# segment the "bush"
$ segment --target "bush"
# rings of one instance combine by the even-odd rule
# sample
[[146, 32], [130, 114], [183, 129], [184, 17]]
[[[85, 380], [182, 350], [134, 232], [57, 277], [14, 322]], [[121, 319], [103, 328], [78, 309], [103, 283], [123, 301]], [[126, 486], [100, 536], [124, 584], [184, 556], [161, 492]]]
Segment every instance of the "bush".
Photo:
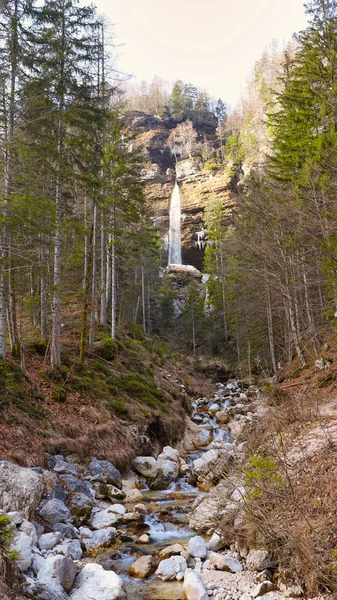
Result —
[[118, 344], [117, 340], [114, 340], [110, 338], [109, 339], [105, 339], [101, 342], [97, 348], [95, 353], [100, 357], [107, 361], [112, 361], [115, 359], [118, 349]]
[[57, 402], [61, 403], [65, 403], [67, 398], [67, 391], [64, 387], [60, 385], [56, 385], [52, 393], [52, 398]]
[[130, 415], [128, 407], [126, 406], [124, 398], [119, 398], [115, 399], [108, 402], [107, 407], [109, 410], [118, 416], [122, 418], [128, 418]]

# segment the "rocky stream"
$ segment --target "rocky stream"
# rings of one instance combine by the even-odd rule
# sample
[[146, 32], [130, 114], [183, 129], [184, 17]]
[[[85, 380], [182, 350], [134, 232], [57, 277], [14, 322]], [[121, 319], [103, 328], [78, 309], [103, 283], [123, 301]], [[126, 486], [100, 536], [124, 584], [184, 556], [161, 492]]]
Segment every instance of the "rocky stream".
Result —
[[[259, 417], [260, 405], [256, 388], [241, 389], [237, 381], [216, 384], [212, 399], [201, 398], [194, 401], [191, 418], [187, 418], [185, 438], [177, 448], [166, 446], [158, 457], [140, 456], [135, 459], [132, 470], [122, 476], [110, 462], [94, 458], [85, 466], [75, 463], [72, 457], [49, 456], [48, 469], [22, 467], [0, 460], [0, 513], [9, 517], [7, 527], [12, 529], [11, 550], [17, 550], [16, 563], [23, 576], [26, 595], [37, 600], [151, 600], [205, 600], [210, 597], [219, 600], [247, 600], [258, 597], [273, 598], [301, 595], [297, 588], [275, 589], [270, 570], [273, 566], [266, 551], [240, 543], [234, 535], [243, 518], [242, 505], [244, 490], [235, 472], [235, 466], [242, 460], [245, 426]], [[230, 525], [232, 534], [226, 538], [219, 526], [224, 521]]]

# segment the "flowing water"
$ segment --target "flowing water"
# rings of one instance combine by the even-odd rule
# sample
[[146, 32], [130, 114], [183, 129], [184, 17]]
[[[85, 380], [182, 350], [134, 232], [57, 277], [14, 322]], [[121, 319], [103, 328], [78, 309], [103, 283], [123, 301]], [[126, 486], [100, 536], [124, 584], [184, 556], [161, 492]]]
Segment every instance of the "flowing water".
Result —
[[182, 265], [181, 242], [181, 203], [179, 183], [176, 179], [170, 202], [169, 217], [169, 252], [168, 265]]
[[[188, 526], [189, 514], [193, 504], [200, 492], [198, 488], [187, 482], [188, 474], [170, 485], [168, 489], [160, 491], [152, 491], [147, 488], [142, 490], [143, 496], [142, 502], [147, 506], [148, 512], [142, 523], [132, 523], [124, 527], [125, 531], [124, 541], [104, 550], [97, 559], [105, 568], [114, 570], [124, 580], [128, 595], [128, 600], [182, 600], [182, 584], [176, 581], [162, 581], [154, 576], [144, 580], [131, 578], [128, 574], [128, 570], [132, 562], [141, 555], [148, 554], [158, 556], [158, 552], [163, 548], [176, 543], [180, 543], [186, 547], [190, 538], [197, 533], [190, 530]], [[218, 425], [215, 419], [199, 408], [196, 409], [192, 418], [197, 422], [203, 421], [204, 426], [212, 430], [213, 441], [229, 441], [230, 437], [227, 429]], [[185, 460], [191, 466], [192, 462], [209, 449], [205, 447], [187, 454]], [[150, 536], [150, 543], [145, 545], [139, 543], [134, 539], [145, 533]], [[231, 401], [215, 398], [221, 407], [229, 407]]]

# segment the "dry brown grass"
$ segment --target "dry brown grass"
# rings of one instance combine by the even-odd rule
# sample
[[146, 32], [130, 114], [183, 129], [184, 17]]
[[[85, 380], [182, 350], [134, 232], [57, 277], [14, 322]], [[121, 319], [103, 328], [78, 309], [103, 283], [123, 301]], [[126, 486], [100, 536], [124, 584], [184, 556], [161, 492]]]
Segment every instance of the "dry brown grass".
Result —
[[[254, 473], [253, 478], [248, 479], [251, 487], [245, 505], [245, 509], [250, 538], [255, 537], [255, 544], [266, 546], [273, 555], [278, 566], [280, 578], [296, 579], [310, 595], [316, 593], [321, 589], [337, 590], [337, 501], [337, 413], [329, 391], [323, 393], [309, 382], [303, 387], [277, 395], [268, 400], [269, 407], [265, 415], [254, 427], [248, 437], [247, 450], [247, 470]], [[262, 472], [252, 466], [251, 456], [262, 456]], [[275, 467], [276, 479], [268, 469], [268, 459]], [[263, 473], [263, 459], [266, 465], [267, 472]]]

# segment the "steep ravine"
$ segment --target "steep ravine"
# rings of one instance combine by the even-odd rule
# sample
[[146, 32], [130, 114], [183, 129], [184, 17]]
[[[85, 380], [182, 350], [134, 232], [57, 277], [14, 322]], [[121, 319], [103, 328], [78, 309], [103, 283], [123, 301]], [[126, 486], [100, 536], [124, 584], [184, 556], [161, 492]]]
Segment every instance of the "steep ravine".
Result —
[[[11, 550], [19, 552], [17, 566], [23, 575], [25, 594], [38, 600], [91, 600], [137, 599], [176, 600], [184, 597], [190, 600], [206, 600], [209, 596], [221, 600], [246, 600], [261, 596], [269, 598], [283, 597], [280, 591], [275, 591], [268, 568], [271, 564], [267, 552], [239, 543], [234, 534], [242, 519], [240, 508], [244, 492], [235, 468], [242, 459], [245, 426], [259, 418], [259, 404], [254, 386], [243, 392], [235, 380], [225, 384], [217, 384], [212, 399], [201, 398], [194, 401], [192, 419], [188, 420], [185, 437], [179, 448], [166, 447], [157, 458], [148, 456], [136, 457], [132, 470], [122, 476], [110, 462], [93, 459], [85, 466], [73, 463], [72, 457], [49, 456], [49, 469], [28, 469], [0, 460], [0, 505], [12, 532]], [[233, 534], [230, 540], [220, 527], [225, 521]], [[284, 595], [299, 594], [297, 590]]]

